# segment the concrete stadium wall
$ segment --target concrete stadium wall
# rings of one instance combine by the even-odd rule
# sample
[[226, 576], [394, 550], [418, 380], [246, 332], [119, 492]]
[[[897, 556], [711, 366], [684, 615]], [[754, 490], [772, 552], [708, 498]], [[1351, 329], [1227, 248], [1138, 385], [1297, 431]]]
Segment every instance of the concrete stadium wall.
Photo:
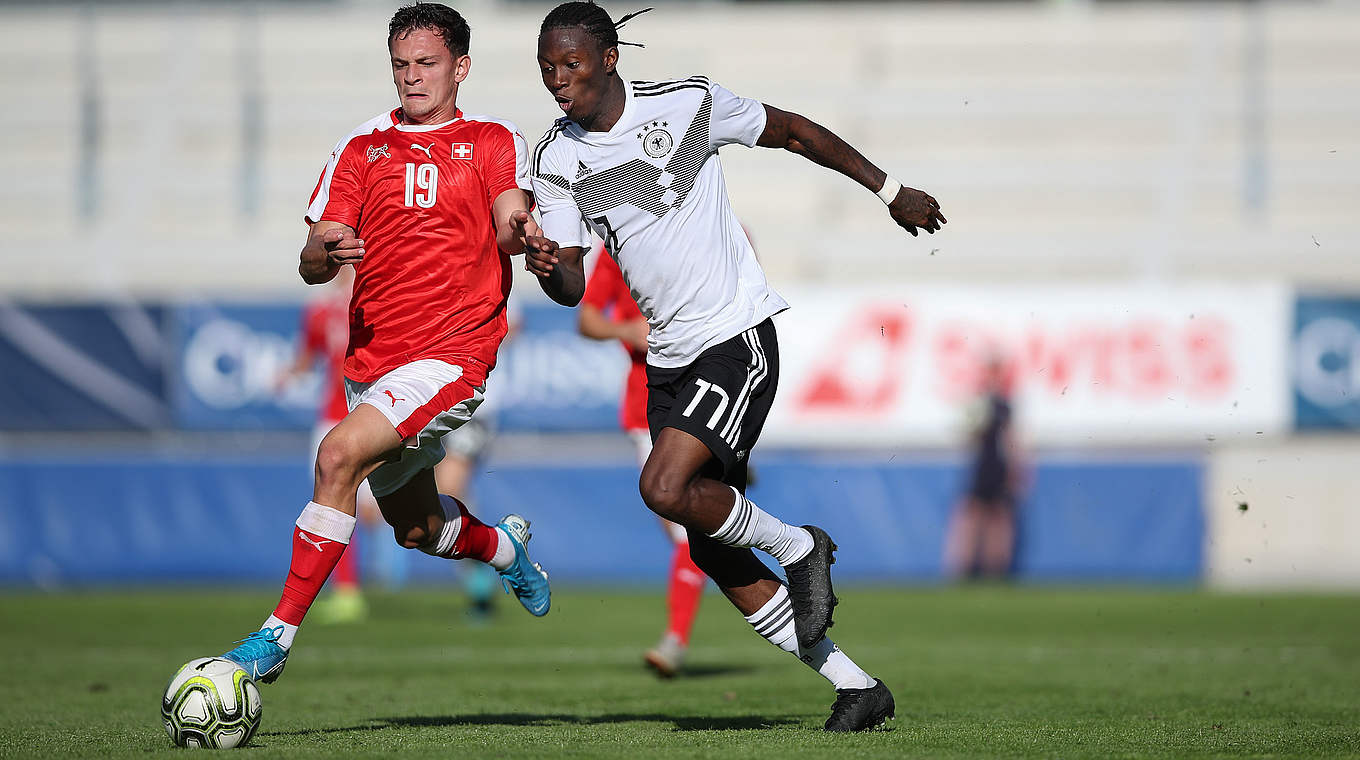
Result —
[[1360, 588], [1360, 448], [1360, 441], [1353, 436], [1314, 436], [1250, 445], [1235, 445], [1212, 452], [1206, 459], [1205, 500], [1207, 528], [1205, 554], [1207, 583], [1215, 587], [1237, 589], [1270, 587], [1298, 589]]
[[[943, 279], [1275, 277], [1330, 286], [1360, 284], [1354, 255], [1360, 235], [1351, 219], [1360, 191], [1360, 4], [1340, 3], [863, 4], [665, 4], [627, 27], [648, 49], [625, 48], [622, 71], [631, 78], [667, 78], [704, 72], [739, 93], [811, 115], [836, 130], [908, 184], [928, 189], [940, 199], [951, 221], [943, 235], [913, 240], [896, 229], [871, 194], [800, 159], [764, 151], [723, 151], [734, 203], [752, 230], [776, 284]], [[8, 6], [0, 10], [0, 157], [1, 295], [280, 293], [301, 291], [294, 271], [304, 204], [334, 143], [356, 124], [394, 104], [382, 36], [392, 4], [290, 5], [250, 4]], [[468, 8], [474, 30], [474, 68], [461, 104], [514, 119], [533, 140], [557, 114], [534, 73], [533, 39], [547, 4], [477, 3]]]

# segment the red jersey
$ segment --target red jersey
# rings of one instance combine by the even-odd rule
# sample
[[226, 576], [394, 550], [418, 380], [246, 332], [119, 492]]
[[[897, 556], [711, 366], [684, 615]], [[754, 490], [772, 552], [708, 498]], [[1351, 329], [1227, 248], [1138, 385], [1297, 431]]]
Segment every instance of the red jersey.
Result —
[[[626, 322], [644, 318], [636, 303], [616, 261], [600, 246], [596, 250], [598, 260], [588, 280], [583, 302], [591, 305], [598, 309], [614, 322]], [[646, 413], [647, 399], [646, 352], [624, 344], [630, 356], [631, 364], [621, 405], [621, 424], [624, 430], [648, 430]]]
[[350, 336], [344, 368], [345, 376], [357, 382], [370, 382], [396, 367], [422, 359], [439, 359], [462, 365], [469, 380], [480, 385], [494, 365], [497, 349], [507, 331], [506, 302], [511, 284], [510, 261], [497, 247], [491, 203], [502, 193], [515, 188], [530, 189], [527, 149], [522, 135], [511, 122], [457, 112], [452, 122], [426, 126], [400, 124], [399, 108], [365, 122], [337, 145], [314, 191], [306, 216], [307, 222], [335, 221], [352, 227], [365, 243], [366, 258], [356, 266], [356, 279], [349, 309]]
[[338, 293], [333, 296], [317, 299], [307, 304], [303, 313], [302, 337], [303, 345], [309, 354], [319, 357], [324, 361], [324, 395], [318, 418], [325, 422], [335, 423], [344, 418], [348, 412], [342, 370], [349, 339], [348, 299]]

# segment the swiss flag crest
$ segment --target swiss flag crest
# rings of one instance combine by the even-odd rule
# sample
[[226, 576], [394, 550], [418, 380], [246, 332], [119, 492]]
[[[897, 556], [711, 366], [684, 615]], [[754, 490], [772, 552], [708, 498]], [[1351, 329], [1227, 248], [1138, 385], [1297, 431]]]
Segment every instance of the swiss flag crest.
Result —
[[457, 142], [451, 144], [451, 155], [453, 159], [471, 160], [473, 156], [474, 144], [470, 143], [465, 143]]

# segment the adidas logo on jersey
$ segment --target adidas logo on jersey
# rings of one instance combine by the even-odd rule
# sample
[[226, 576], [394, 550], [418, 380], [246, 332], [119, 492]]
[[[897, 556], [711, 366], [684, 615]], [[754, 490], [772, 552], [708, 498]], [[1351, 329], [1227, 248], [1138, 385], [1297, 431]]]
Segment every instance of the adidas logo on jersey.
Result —
[[578, 180], [592, 173], [592, 170], [583, 163], [578, 160], [578, 167], [575, 179]]

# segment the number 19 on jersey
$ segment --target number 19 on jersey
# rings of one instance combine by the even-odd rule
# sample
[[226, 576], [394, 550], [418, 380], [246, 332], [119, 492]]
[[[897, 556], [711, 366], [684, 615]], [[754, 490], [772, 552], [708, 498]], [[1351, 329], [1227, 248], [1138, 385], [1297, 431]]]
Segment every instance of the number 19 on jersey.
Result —
[[436, 201], [438, 178], [438, 168], [435, 164], [429, 163], [418, 164], [412, 163], [405, 163], [405, 207], [417, 206], [428, 209], [432, 207]]

